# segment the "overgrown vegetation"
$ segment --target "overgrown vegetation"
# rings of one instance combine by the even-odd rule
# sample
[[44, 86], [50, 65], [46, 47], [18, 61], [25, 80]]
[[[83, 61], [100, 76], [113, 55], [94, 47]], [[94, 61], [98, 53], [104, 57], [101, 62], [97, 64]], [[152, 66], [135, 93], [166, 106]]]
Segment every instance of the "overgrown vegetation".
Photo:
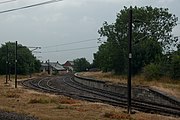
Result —
[[[133, 23], [132, 27], [133, 31], [133, 54], [132, 65], [133, 71], [132, 71], [134, 75], [142, 73], [149, 79], [157, 79], [162, 76], [166, 76], [170, 77], [174, 79], [180, 79], [180, 46], [179, 41], [176, 37], [172, 35], [172, 30], [177, 24], [177, 17], [173, 14], [169, 13], [168, 8], [154, 8], [150, 6], [145, 7], [136, 7], [132, 8], [133, 12]], [[113, 71], [117, 74], [126, 74], [128, 70], [128, 33], [127, 35], [128, 27], [128, 18], [129, 8], [126, 7], [117, 14], [117, 18], [115, 22], [116, 23], [108, 24], [108, 22], [104, 22], [102, 27], [98, 31], [101, 37], [107, 38], [106, 42], [101, 40], [99, 41], [103, 43], [99, 46], [99, 50], [94, 54], [94, 58], [93, 65], [99, 68], [104, 72]]]

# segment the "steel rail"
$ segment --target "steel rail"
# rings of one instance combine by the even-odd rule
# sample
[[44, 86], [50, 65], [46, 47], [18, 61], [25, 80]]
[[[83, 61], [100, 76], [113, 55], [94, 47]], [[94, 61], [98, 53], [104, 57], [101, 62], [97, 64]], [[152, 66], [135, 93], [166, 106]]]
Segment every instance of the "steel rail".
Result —
[[[75, 82], [69, 75], [68, 77], [58, 78], [60, 77], [52, 78], [42, 78], [39, 80], [28, 80], [25, 86], [37, 89], [55, 93], [65, 95], [69, 97], [71, 97], [85, 100], [92, 101], [99, 101], [113, 105], [124, 107], [128, 106], [127, 105], [127, 101], [126, 98], [120, 98], [120, 96], [113, 94], [110, 92], [105, 91], [92, 88], [88, 88], [87, 86], [76, 83]], [[132, 103], [132, 108], [140, 111], [151, 112], [157, 113], [165, 115], [169, 115], [180, 116], [180, 111], [178, 107], [165, 106], [156, 104], [148, 103], [150, 102], [139, 101], [133, 100]], [[68, 89], [74, 88], [80, 91], [78, 92], [82, 91], [96, 95], [96, 97], [94, 96], [82, 95], [81, 93], [73, 92], [66, 91], [61, 88], [61, 89], [58, 88], [53, 85], [55, 79], [62, 80], [65, 85], [66, 83], [66, 87], [72, 87]], [[28, 83], [32, 85], [27, 85]], [[24, 86], [24, 82], [25, 82], [24, 80], [23, 84]], [[99, 97], [99, 98], [97, 97], [98, 95]]]

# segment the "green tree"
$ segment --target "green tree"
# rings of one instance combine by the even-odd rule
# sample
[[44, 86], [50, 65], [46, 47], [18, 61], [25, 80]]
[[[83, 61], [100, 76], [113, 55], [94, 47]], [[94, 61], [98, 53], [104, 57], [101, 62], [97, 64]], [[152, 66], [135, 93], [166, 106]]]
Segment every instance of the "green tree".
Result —
[[[180, 80], [180, 43], [177, 48], [177, 51], [174, 51], [168, 54], [167, 61], [166, 59], [167, 63], [166, 61], [167, 64], [164, 71], [167, 71], [165, 72], [164, 73], [174, 79], [179, 80]], [[165, 64], [161, 65], [164, 66], [164, 65]]]
[[34, 63], [32, 67], [35, 69], [31, 69], [33, 70], [31, 71], [36, 73], [40, 72], [41, 63], [39, 59], [38, 61], [34, 56], [34, 62], [32, 63]]
[[[40, 66], [40, 61], [36, 60], [36, 59], [32, 54], [32, 52], [25, 46], [20, 45], [22, 44], [18, 44], [17, 53], [18, 53], [17, 56], [17, 73], [20, 74], [28, 74], [29, 72], [33, 72], [38, 71], [38, 69], [40, 68], [39, 64]], [[1, 47], [0, 48], [0, 58], [1, 56], [0, 63], [0, 74], [5, 74], [6, 70], [6, 62], [7, 54], [6, 56], [7, 50], [7, 46], [8, 48], [9, 58], [8, 62], [9, 60], [10, 70], [12, 74], [14, 74], [15, 66], [15, 43], [11, 42], [7, 42], [9, 43], [4, 44], [3, 43]], [[34, 67], [33, 65], [38, 65]]]
[[[147, 6], [145, 7], [136, 7], [132, 8], [133, 12], [133, 68], [133, 72], [136, 73], [142, 70], [143, 67], [153, 62], [157, 62], [163, 54], [169, 51], [172, 45], [176, 46], [177, 40], [172, 37], [171, 33], [173, 28], [176, 24], [177, 20], [176, 16], [168, 12], [168, 8], [162, 9], [164, 8], [154, 8]], [[113, 70], [117, 73], [123, 73], [127, 72], [128, 50], [128, 14], [129, 8], [126, 7], [117, 14], [117, 18], [115, 23], [109, 24], [106, 22], [104, 22], [102, 27], [98, 31], [101, 37], [106, 37], [107, 41], [100, 46], [98, 52], [94, 54], [94, 61], [98, 67], [102, 68], [109, 71]]]
[[136, 73], [141, 72], [142, 68], [147, 65], [151, 63], [159, 63], [162, 59], [163, 54], [162, 53], [162, 49], [158, 42], [155, 40], [151, 38], [150, 39], [143, 41], [142, 41], [138, 44], [133, 47], [133, 60], [132, 58], [133, 66], [133, 72]]
[[76, 72], [79, 72], [86, 71], [88, 68], [89, 70], [90, 64], [86, 59], [87, 58], [78, 58], [74, 60], [74, 68]]

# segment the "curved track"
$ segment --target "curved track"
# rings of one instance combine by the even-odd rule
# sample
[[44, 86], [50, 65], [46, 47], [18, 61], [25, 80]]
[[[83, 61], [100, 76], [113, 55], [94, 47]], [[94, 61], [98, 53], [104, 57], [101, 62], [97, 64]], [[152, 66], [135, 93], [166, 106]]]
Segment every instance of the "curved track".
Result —
[[[127, 105], [127, 99], [121, 97], [116, 94], [110, 93], [107, 91], [102, 90], [89, 87], [83, 85], [75, 82], [73, 79], [73, 77], [69, 75], [65, 76], [49, 77], [35, 79], [27, 80], [22, 82], [22, 85], [27, 86], [25, 87], [31, 88], [42, 91], [54, 93], [63, 95], [78, 99], [81, 99], [91, 101], [95, 101], [107, 103], [113, 105], [124, 107], [128, 106]], [[132, 100], [132, 108], [138, 110], [151, 113], [157, 113], [161, 114], [166, 115], [180, 116], [180, 106], [173, 106], [154, 104], [149, 102], [134, 100]]]

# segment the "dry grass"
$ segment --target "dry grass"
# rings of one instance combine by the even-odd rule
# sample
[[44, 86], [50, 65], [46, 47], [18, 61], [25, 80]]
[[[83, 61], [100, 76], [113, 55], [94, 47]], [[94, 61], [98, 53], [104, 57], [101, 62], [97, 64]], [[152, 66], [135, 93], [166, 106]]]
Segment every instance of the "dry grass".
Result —
[[72, 107], [67, 105], [63, 105], [61, 104], [56, 107], [58, 109], [75, 109]]
[[24, 88], [19, 86], [16, 90], [13, 85], [14, 81], [10, 82], [8, 80], [9, 84], [4, 84], [5, 78], [4, 76], [0, 76], [0, 109], [8, 111], [13, 111], [19, 113], [24, 113], [33, 116], [37, 117], [41, 120], [113, 120], [111, 119], [118, 120], [146, 120], [157, 119], [162, 120], [160, 119], [167, 120], [178, 120], [179, 118], [168, 117], [166, 116], [156, 115], [138, 112], [137, 113], [130, 116], [125, 113], [124, 114], [125, 109], [112, 106], [100, 103], [95, 103], [83, 101], [78, 100], [63, 96], [58, 96], [56, 95], [43, 93], [31, 90], [25, 89]]
[[31, 99], [28, 103], [31, 104], [37, 104], [38, 103], [43, 104], [56, 103], [57, 101], [53, 99], [51, 99], [47, 98], [49, 99], [45, 98], [46, 99], [40, 98], [35, 98]]
[[[158, 89], [167, 93], [178, 98], [179, 100], [180, 98], [180, 81], [176, 80], [171, 80], [173, 79], [167, 78], [165, 77], [158, 80], [151, 80], [151, 81], [146, 79], [142, 76], [138, 75], [139, 76], [134, 76], [132, 79], [132, 84], [133, 86], [137, 85], [146, 86], [150, 86], [150, 87]], [[109, 72], [108, 73], [96, 72], [82, 72], [84, 73], [79, 73], [79, 75], [87, 77], [95, 78], [96, 79], [105, 81], [109, 81], [116, 84], [126, 84], [127, 82], [127, 76], [114, 75]]]
[[134, 119], [130, 117], [130, 115], [123, 113], [117, 113], [111, 112], [109, 113], [105, 113], [104, 116], [105, 117], [113, 119], [119, 119], [122, 120], [120, 119], [127, 120], [132, 120]]
[[127, 80], [126, 81], [126, 76], [124, 76], [112, 75], [109, 71], [108, 73], [98, 72], [83, 72], [78, 74], [81, 76], [83, 76], [93, 78], [100, 80], [106, 81], [110, 81], [114, 83], [122, 83], [126, 84]]

